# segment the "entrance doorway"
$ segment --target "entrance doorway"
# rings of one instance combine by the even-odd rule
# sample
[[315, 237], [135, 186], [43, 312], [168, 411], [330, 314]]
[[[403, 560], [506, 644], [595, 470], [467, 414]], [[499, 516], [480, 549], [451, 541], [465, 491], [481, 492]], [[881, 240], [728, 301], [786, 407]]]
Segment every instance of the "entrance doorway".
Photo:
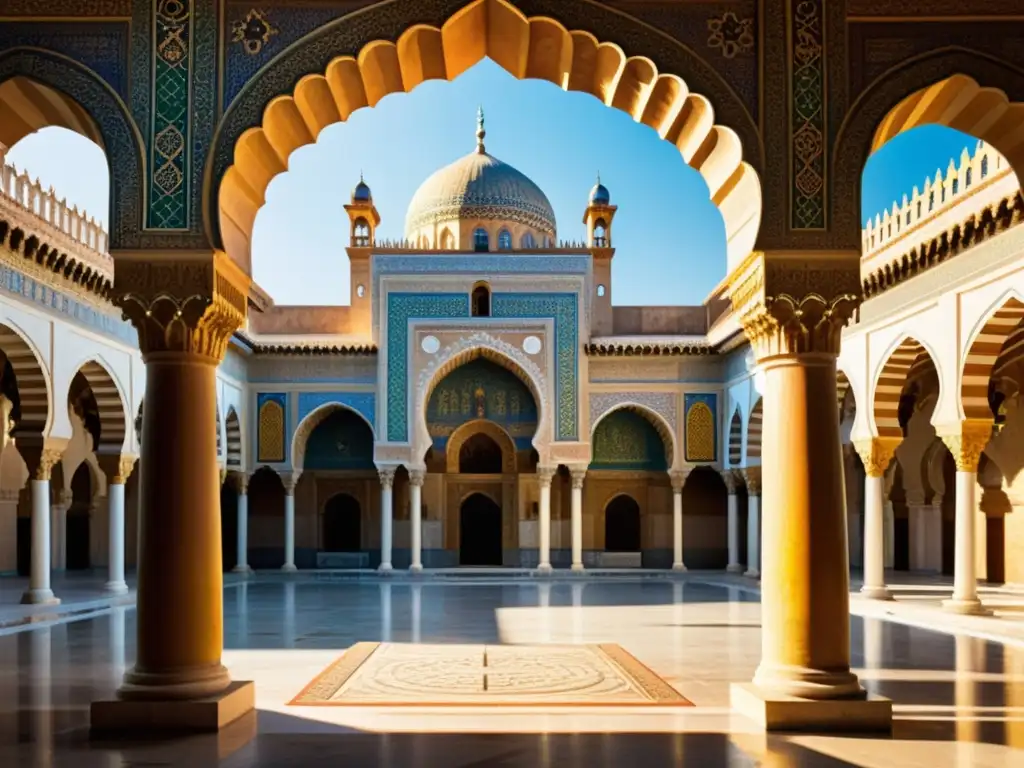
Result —
[[631, 497], [627, 495], [620, 495], [613, 499], [608, 505], [605, 512], [605, 550], [609, 552], [639, 552], [641, 548], [641, 536], [640, 509], [638, 503]]
[[460, 565], [502, 565], [502, 523], [500, 506], [484, 494], [474, 493], [463, 502], [460, 512]]
[[361, 552], [361, 508], [359, 502], [350, 495], [342, 493], [331, 497], [325, 506], [323, 525], [323, 550], [329, 552]]

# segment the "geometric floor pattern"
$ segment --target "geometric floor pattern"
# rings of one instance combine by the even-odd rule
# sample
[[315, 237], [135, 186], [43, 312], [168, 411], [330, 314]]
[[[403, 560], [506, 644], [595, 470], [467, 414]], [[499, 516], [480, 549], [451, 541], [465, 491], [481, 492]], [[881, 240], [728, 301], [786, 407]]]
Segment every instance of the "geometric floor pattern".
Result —
[[460, 705], [509, 706], [563, 705], [568, 706], [693, 706], [685, 697], [617, 644], [559, 646], [553, 645], [414, 644], [363, 642], [354, 645], [319, 675], [292, 701], [292, 705], [456, 706]]

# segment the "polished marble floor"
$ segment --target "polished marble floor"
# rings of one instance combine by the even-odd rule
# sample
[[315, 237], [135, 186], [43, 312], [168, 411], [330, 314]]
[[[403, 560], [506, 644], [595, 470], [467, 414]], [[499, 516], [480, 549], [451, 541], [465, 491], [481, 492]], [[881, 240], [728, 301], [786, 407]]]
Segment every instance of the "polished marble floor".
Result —
[[[759, 606], [755, 593], [708, 583], [694, 573], [680, 580], [620, 578], [553, 581], [479, 579], [326, 581], [309, 578], [260, 577], [225, 589], [225, 661], [235, 678], [256, 681], [258, 716], [241, 721], [220, 735], [162, 742], [90, 743], [86, 728], [90, 700], [111, 695], [133, 655], [134, 610], [119, 606], [104, 614], [0, 636], [0, 766], [101, 766], [170, 765], [281, 766], [308, 765], [405, 766], [615, 766], [642, 761], [651, 766], [780, 765], [791, 766], [1024, 766], [1024, 649], [867, 618], [852, 618], [853, 663], [867, 688], [893, 699], [898, 723], [892, 739], [797, 736], [766, 738], [727, 709], [729, 682], [750, 680], [759, 658]], [[407, 707], [302, 707], [287, 704], [347, 647], [359, 641], [406, 643], [566, 644], [618, 643], [697, 706], [686, 708], [556, 708], [503, 709]]]

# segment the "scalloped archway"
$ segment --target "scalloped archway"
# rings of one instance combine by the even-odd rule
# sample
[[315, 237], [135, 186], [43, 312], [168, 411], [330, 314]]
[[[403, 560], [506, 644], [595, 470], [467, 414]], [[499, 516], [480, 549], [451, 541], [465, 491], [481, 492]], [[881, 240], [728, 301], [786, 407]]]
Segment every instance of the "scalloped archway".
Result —
[[[373, 106], [390, 93], [410, 91], [428, 79], [451, 80], [487, 56], [517, 78], [547, 80], [566, 90], [589, 92], [608, 106], [622, 110], [677, 146], [685, 162], [701, 173], [725, 224], [729, 268], [736, 266], [753, 249], [761, 219], [761, 186], [756, 170], [744, 160], [739, 129], [750, 152], [760, 147], [755, 124], [730, 88], [688, 49], [674, 53], [691, 65], [698, 83], [709, 87], [737, 129], [717, 125], [711, 101], [675, 74], [660, 72], [651, 58], [627, 54], [615, 43], [602, 41], [589, 31], [568, 28], [550, 16], [527, 16], [505, 0], [474, 0], [450, 15], [440, 27], [411, 22], [394, 41], [378, 38], [361, 44], [356, 55], [341, 55], [329, 60], [322, 70], [294, 72], [294, 63], [285, 55], [258, 78], [271, 87], [276, 81], [289, 88], [298, 79], [291, 93], [259, 103], [258, 85], [246, 88], [226, 114], [207, 171], [207, 205], [211, 238], [248, 271], [251, 267], [251, 234], [271, 180], [287, 169], [289, 157], [297, 148], [314, 143], [324, 127], [347, 119], [357, 109]], [[322, 40], [342, 22], [367, 29], [370, 8], [358, 20], [344, 18], [311, 36]], [[407, 19], [422, 19], [422, 12], [409, 4]], [[664, 40], [657, 37], [651, 48], [664, 47]], [[390, 4], [391, 17], [404, 13]]]

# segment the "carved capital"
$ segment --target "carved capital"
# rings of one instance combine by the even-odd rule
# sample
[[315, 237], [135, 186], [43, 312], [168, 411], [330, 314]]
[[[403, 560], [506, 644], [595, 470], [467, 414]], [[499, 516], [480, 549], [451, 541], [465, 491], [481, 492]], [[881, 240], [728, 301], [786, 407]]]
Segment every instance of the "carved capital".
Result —
[[228, 472], [226, 468], [221, 467], [219, 470], [219, 476], [220, 484], [223, 486], [228, 476]]
[[736, 493], [743, 481], [742, 471], [729, 469], [730, 470], [722, 470], [720, 473], [727, 488], [728, 494], [732, 495]]
[[557, 466], [547, 465], [538, 465], [536, 469], [536, 473], [540, 487], [550, 487], [553, 478], [557, 471]]
[[748, 494], [754, 496], [760, 496], [761, 488], [761, 466], [745, 468], [742, 473], [744, 478]]
[[124, 485], [129, 478], [139, 457], [133, 455], [111, 454], [102, 454], [97, 457], [98, 463], [106, 476], [108, 484], [119, 485]]
[[247, 494], [247, 488], [250, 477], [249, 473], [237, 471], [232, 473], [234, 477], [237, 493], [241, 495]]
[[44, 439], [25, 436], [17, 438], [16, 445], [26, 465], [30, 478], [37, 481], [50, 480], [52, 469], [60, 460], [67, 447], [67, 440]]
[[39, 459], [32, 473], [32, 479], [40, 481], [44, 480], [48, 481], [51, 475], [52, 469], [61, 459], [63, 452], [63, 448], [43, 448], [40, 453]]
[[410, 485], [413, 486], [422, 487], [425, 481], [426, 471], [422, 469], [410, 469], [408, 472]]
[[294, 495], [295, 488], [301, 475], [301, 472], [292, 471], [294, 472], [284, 472], [280, 473], [280, 478], [286, 494], [290, 496]]
[[819, 353], [838, 355], [841, 332], [853, 315], [860, 301], [859, 254], [853, 251], [843, 252], [774, 252], [757, 254], [737, 278], [737, 285], [731, 292], [734, 308], [740, 315], [740, 322], [758, 360], [780, 355]]
[[981, 454], [991, 438], [993, 426], [993, 421], [988, 419], [966, 419], [958, 425], [953, 425], [949, 427], [937, 427], [937, 433], [952, 454], [958, 471], [976, 473]]
[[868, 476], [878, 478], [883, 477], [894, 455], [895, 451], [902, 441], [900, 437], [875, 437], [854, 442], [855, 448], [860, 457]]
[[394, 478], [396, 473], [396, 468], [392, 467], [387, 467], [385, 468], [378, 468], [378, 473], [380, 481], [381, 487], [389, 489], [393, 487]]
[[672, 489], [676, 493], [680, 493], [685, 485], [691, 470], [689, 469], [685, 469], [681, 470], [669, 471], [669, 476]]
[[586, 468], [572, 468], [570, 471], [572, 487], [573, 489], [578, 490], [583, 488], [587, 471]]
[[140, 349], [144, 357], [152, 353], [171, 352], [201, 355], [219, 361], [223, 359], [229, 339], [244, 322], [251, 278], [222, 251], [142, 251], [138, 252], [120, 252], [115, 255], [114, 302], [138, 331]]

